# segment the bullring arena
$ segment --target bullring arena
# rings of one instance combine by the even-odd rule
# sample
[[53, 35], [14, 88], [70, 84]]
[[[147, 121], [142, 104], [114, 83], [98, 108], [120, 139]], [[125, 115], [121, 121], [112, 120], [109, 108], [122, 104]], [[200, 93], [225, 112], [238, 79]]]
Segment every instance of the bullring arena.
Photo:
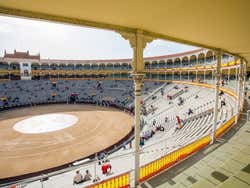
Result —
[[[29, 108], [17, 109], [0, 113], [0, 124], [3, 125], [0, 129], [0, 136], [1, 140], [0, 147], [1, 148], [0, 155], [1, 164], [0, 165], [0, 177], [4, 178], [28, 174], [64, 165], [80, 159], [85, 158], [107, 148], [116, 143], [129, 134], [132, 128], [133, 122], [133, 118], [124, 112], [114, 109], [88, 105], [62, 105], [37, 106]], [[19, 128], [28, 124], [31, 127], [25, 127], [20, 131], [13, 129], [17, 123], [30, 118], [30, 122], [24, 122]], [[63, 123], [70, 124], [73, 120], [73, 124], [69, 127], [62, 129]], [[58, 126], [57, 130], [50, 130], [54, 126]], [[39, 120], [35, 120], [34, 117], [40, 117]], [[54, 117], [49, 117], [51, 120], [47, 118], [51, 115]], [[45, 124], [41, 123], [45, 120]], [[55, 125], [58, 121], [59, 125]], [[40, 130], [45, 128], [45, 130]]]
[[250, 3], [246, 0], [215, 1], [211, 0], [169, 1], [137, 0], [117, 1], [113, 0], [69, 1], [0, 0], [0, 161], [0, 188], [192, 188], [250, 188], [250, 42], [250, 21]]

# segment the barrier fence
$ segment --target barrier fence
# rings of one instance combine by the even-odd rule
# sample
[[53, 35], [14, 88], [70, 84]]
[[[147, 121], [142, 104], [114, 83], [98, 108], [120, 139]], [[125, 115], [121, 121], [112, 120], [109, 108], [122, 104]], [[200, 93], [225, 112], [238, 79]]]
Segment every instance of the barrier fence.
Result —
[[126, 172], [128, 173], [125, 173], [115, 177], [102, 181], [88, 187], [89, 188], [129, 188], [130, 186], [130, 172]]

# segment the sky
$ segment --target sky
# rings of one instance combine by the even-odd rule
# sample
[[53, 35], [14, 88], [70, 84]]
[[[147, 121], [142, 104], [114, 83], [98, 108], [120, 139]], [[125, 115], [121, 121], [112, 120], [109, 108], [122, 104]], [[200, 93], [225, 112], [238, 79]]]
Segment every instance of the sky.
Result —
[[[11, 17], [0, 16], [0, 56], [3, 56], [5, 50], [9, 53], [13, 53], [14, 49], [18, 51], [28, 51], [32, 54], [40, 53], [42, 59], [107, 59], [132, 58], [132, 50], [130, 47], [129, 42], [124, 39], [117, 33], [113, 31], [77, 26], [66, 24], [62, 24], [44, 21], [41, 21]], [[164, 55], [197, 49], [197, 47], [189, 46], [168, 41], [158, 39], [146, 45], [148, 46], [144, 50], [144, 57]]]

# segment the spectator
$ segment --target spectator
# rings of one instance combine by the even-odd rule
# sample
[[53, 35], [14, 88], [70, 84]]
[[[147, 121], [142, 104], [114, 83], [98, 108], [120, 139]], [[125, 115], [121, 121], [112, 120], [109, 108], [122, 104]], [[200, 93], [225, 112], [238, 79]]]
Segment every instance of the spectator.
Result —
[[80, 170], [78, 170], [77, 169], [76, 174], [73, 180], [73, 184], [79, 184], [83, 182], [84, 181], [83, 178], [82, 174], [78, 171]]
[[86, 170], [86, 173], [84, 177], [83, 181], [87, 181], [91, 180], [92, 176], [89, 172], [90, 171]]
[[156, 120], [154, 118], [153, 122], [153, 126], [156, 125]]
[[224, 84], [224, 80], [223, 81], [222, 79], [221, 84], [223, 87], [225, 83]]
[[193, 112], [191, 108], [190, 107], [187, 114], [189, 115], [193, 114]]
[[226, 105], [225, 99], [224, 97], [221, 101], [221, 108]]
[[112, 167], [108, 162], [107, 164], [103, 164], [101, 168], [103, 174], [109, 175], [111, 173], [111, 169]]
[[141, 147], [144, 146], [144, 137], [141, 137], [140, 140], [140, 145]]
[[221, 96], [225, 93], [221, 90], [219, 94], [219, 96]]
[[168, 117], [165, 117], [165, 123], [169, 122], [168, 121]]

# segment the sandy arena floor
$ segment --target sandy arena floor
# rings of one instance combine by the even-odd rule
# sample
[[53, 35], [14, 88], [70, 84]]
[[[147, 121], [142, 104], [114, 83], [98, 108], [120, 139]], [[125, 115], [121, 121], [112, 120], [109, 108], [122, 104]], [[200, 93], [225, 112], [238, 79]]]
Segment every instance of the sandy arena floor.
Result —
[[[133, 118], [127, 114], [118, 110], [88, 105], [49, 105], [47, 106], [29, 107], [21, 109], [12, 110], [0, 113], [0, 179], [10, 177], [21, 175], [47, 169], [65, 164], [90, 155], [110, 146], [119, 141], [130, 132], [133, 124]], [[52, 132], [32, 134], [21, 133], [13, 129], [13, 126], [18, 122], [36, 115], [48, 114], [51, 113], [69, 114], [77, 117], [78, 121], [72, 126]]]

